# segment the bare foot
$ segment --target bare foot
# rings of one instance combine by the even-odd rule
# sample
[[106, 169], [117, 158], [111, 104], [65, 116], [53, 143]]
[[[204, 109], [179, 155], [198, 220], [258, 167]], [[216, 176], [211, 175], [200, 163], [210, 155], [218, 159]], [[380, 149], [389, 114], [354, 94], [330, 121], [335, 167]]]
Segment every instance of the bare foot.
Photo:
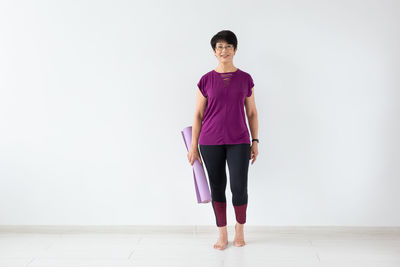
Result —
[[244, 232], [243, 227], [244, 229], [244, 224], [242, 224], [236, 223], [235, 228], [235, 237], [233, 243], [236, 247], [240, 247], [245, 245], [244, 236]]
[[226, 226], [222, 227], [218, 227], [220, 232], [219, 235], [219, 237], [217, 241], [214, 245], [214, 248], [220, 250], [221, 250], [225, 249], [228, 243], [227, 230]]

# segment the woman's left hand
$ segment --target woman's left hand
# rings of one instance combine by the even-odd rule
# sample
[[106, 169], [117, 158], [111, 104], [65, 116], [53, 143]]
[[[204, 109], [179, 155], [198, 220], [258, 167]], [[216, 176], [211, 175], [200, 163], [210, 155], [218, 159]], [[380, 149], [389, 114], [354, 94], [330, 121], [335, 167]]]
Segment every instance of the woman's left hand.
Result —
[[251, 164], [253, 164], [255, 162], [258, 155], [258, 144], [257, 142], [253, 142], [253, 144], [251, 146], [250, 159], [252, 159]]

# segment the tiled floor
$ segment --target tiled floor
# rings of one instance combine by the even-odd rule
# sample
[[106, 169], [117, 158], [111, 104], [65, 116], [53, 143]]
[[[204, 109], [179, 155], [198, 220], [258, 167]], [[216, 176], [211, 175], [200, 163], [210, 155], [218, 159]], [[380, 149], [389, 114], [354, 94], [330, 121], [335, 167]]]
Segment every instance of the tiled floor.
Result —
[[177, 228], [170, 228], [166, 227], [159, 229], [149, 227], [145, 230], [125, 231], [93, 231], [89, 230], [69, 231], [59, 231], [55, 230], [47, 231], [44, 227], [38, 232], [0, 230], [0, 267], [21, 267], [25, 266], [34, 267], [63, 267], [88, 266], [92, 267], [163, 266], [207, 267], [220, 266], [228, 267], [233, 266], [274, 266], [281, 267], [285, 266], [298, 267], [330, 266], [335, 267], [376, 267], [400, 267], [400, 231], [397, 227], [390, 230], [369, 230], [354, 228], [285, 228], [253, 227], [249, 226], [245, 228], [246, 246], [238, 248], [232, 245], [234, 230], [233, 226], [228, 226], [228, 247], [223, 251], [215, 250], [213, 246], [217, 236], [217, 228], [195, 226], [191, 228], [185, 228], [181, 231]]

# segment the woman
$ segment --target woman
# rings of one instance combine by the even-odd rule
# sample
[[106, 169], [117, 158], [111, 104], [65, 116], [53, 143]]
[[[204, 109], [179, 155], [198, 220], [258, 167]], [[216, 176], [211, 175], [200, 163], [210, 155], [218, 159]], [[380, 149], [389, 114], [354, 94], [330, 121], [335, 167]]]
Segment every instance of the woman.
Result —
[[[198, 145], [206, 167], [211, 189], [212, 205], [219, 233], [219, 237], [213, 248], [222, 250], [228, 245], [226, 222], [226, 200], [225, 193], [227, 181], [226, 174], [226, 161], [228, 164], [230, 179], [230, 186], [232, 193], [232, 203], [234, 207], [236, 219], [234, 245], [239, 247], [245, 245], [244, 236], [244, 225], [246, 221], [247, 197], [247, 183], [249, 160], [252, 159], [251, 165], [256, 160], [258, 153], [258, 121], [254, 95], [254, 85], [251, 75], [233, 66], [233, 58], [237, 49], [237, 39], [234, 33], [228, 30], [224, 30], [217, 33], [211, 40], [211, 45], [218, 62], [217, 67], [203, 75], [198, 83], [197, 97], [194, 120], [192, 127], [192, 143], [188, 153], [188, 160], [192, 166], [196, 158], [201, 162]], [[251, 143], [244, 111], [245, 107], [252, 138]]]

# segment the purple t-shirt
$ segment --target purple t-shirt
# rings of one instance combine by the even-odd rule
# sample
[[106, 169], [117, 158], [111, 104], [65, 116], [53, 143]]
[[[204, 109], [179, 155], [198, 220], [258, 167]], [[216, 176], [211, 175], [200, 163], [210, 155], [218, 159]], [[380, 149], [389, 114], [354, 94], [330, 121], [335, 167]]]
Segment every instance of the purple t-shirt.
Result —
[[203, 96], [207, 98], [207, 106], [204, 113], [199, 139], [199, 145], [211, 145], [232, 144], [247, 143], [251, 145], [249, 131], [246, 122], [244, 106], [245, 97], [250, 97], [252, 93], [252, 89], [254, 85], [253, 80], [250, 74], [237, 68], [237, 70], [233, 72], [219, 73], [214, 70], [210, 71], [203, 75], [197, 85]]

